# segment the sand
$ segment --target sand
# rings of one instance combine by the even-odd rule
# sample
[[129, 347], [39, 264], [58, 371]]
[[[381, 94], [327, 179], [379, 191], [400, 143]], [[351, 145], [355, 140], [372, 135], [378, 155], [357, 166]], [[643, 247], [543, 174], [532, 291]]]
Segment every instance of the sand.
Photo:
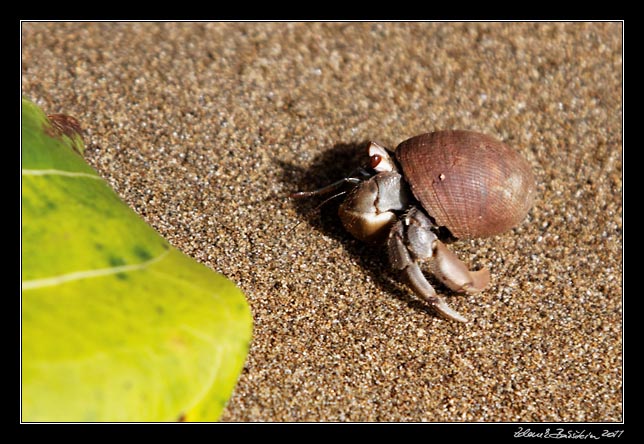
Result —
[[[87, 159], [128, 204], [177, 248], [235, 281], [246, 294], [254, 316], [254, 337], [244, 370], [221, 420], [231, 421], [622, 421], [623, 249], [622, 224], [622, 23], [24, 23], [22, 27], [22, 93], [50, 113], [67, 113], [79, 119], [86, 131]], [[480, 131], [506, 141], [528, 159], [538, 180], [538, 200], [522, 225], [500, 236], [455, 243], [449, 247], [473, 268], [489, 266], [493, 283], [480, 295], [462, 296], [436, 286], [452, 306], [472, 321], [465, 325], [441, 319], [397, 280], [381, 248], [351, 239], [335, 216], [333, 203], [317, 208], [322, 199], [294, 203], [286, 197], [290, 192], [317, 188], [340, 178], [361, 163], [365, 141], [374, 140], [392, 148], [408, 137], [433, 130], [458, 128]]]

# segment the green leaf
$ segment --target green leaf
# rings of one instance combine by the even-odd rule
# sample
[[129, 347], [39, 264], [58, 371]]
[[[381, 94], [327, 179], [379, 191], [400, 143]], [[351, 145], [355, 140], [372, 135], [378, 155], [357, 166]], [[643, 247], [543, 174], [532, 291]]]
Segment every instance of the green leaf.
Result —
[[213, 421], [218, 419], [233, 389], [244, 363], [252, 333], [252, 316], [243, 294], [232, 282], [173, 248], [124, 203], [82, 158], [83, 144], [74, 119], [58, 116], [48, 117], [35, 105], [23, 98], [22, 110], [22, 421]]

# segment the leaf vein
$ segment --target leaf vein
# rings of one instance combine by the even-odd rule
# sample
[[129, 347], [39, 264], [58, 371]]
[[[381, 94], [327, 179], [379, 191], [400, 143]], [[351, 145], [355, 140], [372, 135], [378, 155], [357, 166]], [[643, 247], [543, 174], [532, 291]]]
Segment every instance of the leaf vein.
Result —
[[99, 175], [87, 173], [67, 171], [54, 169], [22, 169], [22, 175], [40, 176], [51, 175], [56, 175], [68, 177], [78, 177], [95, 179], [102, 180], [102, 179]]
[[141, 270], [161, 260], [169, 254], [170, 250], [168, 249], [158, 256], [142, 263], [118, 266], [100, 269], [79, 271], [61, 275], [44, 278], [25, 281], [22, 282], [22, 291], [30, 290], [53, 286], [61, 285], [73, 281], [106, 276], [125, 272]]

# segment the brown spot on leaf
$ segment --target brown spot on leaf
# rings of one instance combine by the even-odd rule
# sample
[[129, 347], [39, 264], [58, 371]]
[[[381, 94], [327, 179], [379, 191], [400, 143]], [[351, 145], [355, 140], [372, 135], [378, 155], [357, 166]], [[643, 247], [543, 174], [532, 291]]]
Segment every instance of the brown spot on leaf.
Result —
[[72, 147], [81, 155], [83, 149], [82, 142], [78, 141], [77, 136], [82, 138], [82, 129], [78, 120], [73, 117], [63, 114], [51, 114], [53, 115], [47, 115], [52, 126], [44, 129], [50, 136], [55, 137], [67, 136], [72, 142]]

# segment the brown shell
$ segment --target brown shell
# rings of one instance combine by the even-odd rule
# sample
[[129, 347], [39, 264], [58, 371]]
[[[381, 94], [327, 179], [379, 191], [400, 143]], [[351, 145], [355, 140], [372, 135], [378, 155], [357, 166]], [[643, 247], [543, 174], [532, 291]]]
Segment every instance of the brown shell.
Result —
[[534, 177], [530, 165], [520, 154], [503, 143], [489, 136], [471, 131], [454, 130], [429, 133], [413, 137], [401, 143], [396, 150], [396, 157], [411, 188], [413, 194], [439, 226], [446, 226], [456, 238], [486, 237], [506, 231], [518, 224], [524, 219], [532, 205], [536, 194]]

